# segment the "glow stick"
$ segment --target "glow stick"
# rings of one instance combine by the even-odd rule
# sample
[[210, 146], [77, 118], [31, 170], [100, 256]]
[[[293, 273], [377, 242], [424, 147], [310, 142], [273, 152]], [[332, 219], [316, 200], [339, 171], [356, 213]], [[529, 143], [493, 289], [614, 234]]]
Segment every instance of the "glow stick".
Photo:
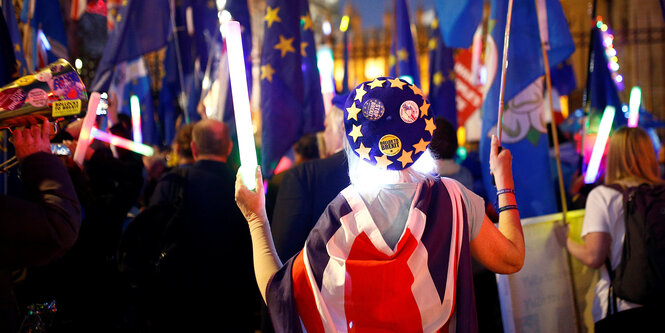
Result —
[[141, 121], [141, 117], [140, 104], [138, 97], [135, 95], [131, 95], [130, 100], [130, 105], [132, 121], [133, 131], [133, 141], [138, 143], [142, 143]]
[[224, 28], [226, 32], [226, 40], [230, 79], [235, 116], [237, 134], [241, 164], [240, 169], [241, 176], [248, 189], [254, 190], [256, 186], [255, 181], [255, 173], [258, 164], [256, 154], [249, 100], [246, 77], [240, 25], [237, 21], [230, 21], [224, 24]]
[[147, 156], [152, 156], [154, 153], [154, 149], [150, 146], [132, 141], [100, 130], [96, 128], [91, 128], [90, 134], [93, 138], [109, 143], [112, 145], [126, 149]]
[[607, 105], [605, 109], [601, 120], [590, 160], [584, 180], [586, 184], [593, 183], [596, 179], [599, 170], [600, 164], [602, 158], [612, 125], [613, 120], [615, 113], [615, 107]]
[[631, 89], [629, 104], [629, 110], [628, 127], [637, 127], [639, 122], [639, 111], [641, 100], [641, 88], [636, 86]]
[[96, 120], [97, 110], [100, 100], [100, 94], [97, 92], [93, 92], [90, 96], [88, 103], [88, 109], [83, 121], [78, 139], [77, 145], [75, 150], [73, 159], [78, 165], [82, 166], [84, 161], [85, 156], [87, 149], [90, 144], [92, 140], [90, 133]]
[[342, 32], [346, 32], [348, 28], [350, 19], [348, 15], [344, 15], [340, 23], [340, 31]]

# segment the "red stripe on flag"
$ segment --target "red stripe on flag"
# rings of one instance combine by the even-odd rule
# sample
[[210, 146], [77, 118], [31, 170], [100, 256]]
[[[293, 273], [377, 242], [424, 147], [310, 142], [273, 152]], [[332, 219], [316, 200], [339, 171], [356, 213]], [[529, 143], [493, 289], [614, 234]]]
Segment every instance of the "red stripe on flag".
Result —
[[294, 260], [292, 270], [293, 292], [298, 313], [307, 331], [312, 333], [321, 332], [321, 333], [325, 332], [321, 319], [320, 314], [317, 309], [316, 301], [314, 297], [313, 290], [314, 286], [310, 283], [303, 258], [303, 253], [307, 249], [303, 249]]

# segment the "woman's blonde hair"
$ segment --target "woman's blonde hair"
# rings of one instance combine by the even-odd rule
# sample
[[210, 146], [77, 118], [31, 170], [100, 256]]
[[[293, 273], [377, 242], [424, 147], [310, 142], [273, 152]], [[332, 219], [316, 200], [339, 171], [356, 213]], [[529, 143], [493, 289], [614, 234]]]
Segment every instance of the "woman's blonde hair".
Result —
[[627, 127], [622, 127], [614, 132], [610, 139], [607, 160], [605, 178], [605, 184], [610, 184], [622, 180], [633, 180], [643, 183], [657, 183], [662, 182], [659, 175], [659, 167], [657, 163], [655, 151], [650, 138], [644, 130], [638, 127], [631, 128]]

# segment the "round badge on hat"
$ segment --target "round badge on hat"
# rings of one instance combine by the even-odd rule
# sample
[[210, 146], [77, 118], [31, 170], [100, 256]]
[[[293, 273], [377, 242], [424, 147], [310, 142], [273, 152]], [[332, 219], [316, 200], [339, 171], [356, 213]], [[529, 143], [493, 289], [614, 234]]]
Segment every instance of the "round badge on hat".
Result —
[[371, 81], [363, 82], [351, 91], [344, 105], [345, 127], [348, 141], [355, 154], [365, 161], [382, 169], [393, 170], [402, 170], [411, 166], [422, 154], [432, 140], [433, 126], [433, 116], [428, 114], [429, 103], [425, 98], [421, 89], [399, 78], [381, 77]]

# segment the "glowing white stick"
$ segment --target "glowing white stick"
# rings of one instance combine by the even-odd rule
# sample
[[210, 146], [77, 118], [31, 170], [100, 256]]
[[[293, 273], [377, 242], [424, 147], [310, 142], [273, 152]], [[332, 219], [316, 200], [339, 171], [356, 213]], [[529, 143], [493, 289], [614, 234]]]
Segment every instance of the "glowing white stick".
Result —
[[131, 95], [130, 100], [130, 105], [132, 121], [133, 131], [133, 141], [138, 143], [142, 143], [141, 121], [141, 117], [140, 102], [136, 95]]
[[88, 108], [82, 124], [78, 140], [73, 159], [78, 165], [82, 166], [84, 161], [85, 155], [88, 147], [93, 139], [90, 134], [92, 128], [95, 122], [97, 113], [97, 109], [100, 101], [100, 94], [97, 92], [93, 92], [90, 96], [88, 103]]
[[154, 153], [154, 149], [150, 146], [132, 141], [100, 130], [96, 128], [92, 128], [90, 132], [91, 137], [111, 144], [112, 145], [126, 149], [147, 156], [152, 156]]
[[228, 58], [230, 81], [231, 85], [233, 102], [235, 113], [235, 118], [241, 164], [240, 170], [243, 181], [248, 189], [252, 190], [256, 187], [255, 180], [255, 173], [257, 165], [257, 161], [250, 108], [246, 77], [240, 25], [237, 21], [229, 21], [222, 26], [225, 31]]
[[637, 127], [639, 122], [639, 110], [641, 102], [641, 88], [636, 86], [631, 89], [629, 104], [629, 110], [628, 127]]
[[606, 144], [608, 139], [615, 113], [615, 107], [607, 105], [605, 109], [601, 120], [590, 160], [584, 180], [586, 184], [589, 184], [595, 182], [597, 177], [602, 157], [604, 153]]

